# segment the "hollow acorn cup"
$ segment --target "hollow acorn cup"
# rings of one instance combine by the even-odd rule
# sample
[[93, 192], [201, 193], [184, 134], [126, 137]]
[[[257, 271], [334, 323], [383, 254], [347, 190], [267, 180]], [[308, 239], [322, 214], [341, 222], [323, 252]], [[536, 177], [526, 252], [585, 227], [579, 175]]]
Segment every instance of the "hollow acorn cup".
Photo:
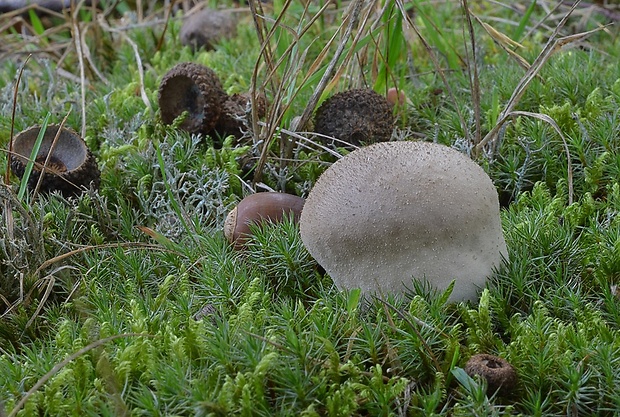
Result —
[[275, 192], [264, 192], [250, 195], [244, 198], [228, 215], [225, 221], [224, 228], [224, 234], [228, 241], [233, 244], [235, 249], [242, 249], [245, 245], [251, 233], [250, 224], [259, 223], [263, 221], [278, 222], [282, 220], [285, 214], [292, 215], [294, 220], [298, 220], [305, 202], [303, 198], [290, 194]]
[[498, 391], [501, 394], [508, 394], [515, 386], [517, 382], [517, 373], [513, 366], [507, 361], [500, 357], [488, 354], [476, 354], [469, 359], [464, 368], [465, 372], [470, 376], [478, 375], [484, 378], [487, 382], [487, 392], [491, 395]]
[[189, 132], [206, 134], [213, 130], [217, 123], [222, 111], [222, 106], [227, 97], [219, 78], [213, 70], [197, 63], [185, 62], [176, 65], [164, 76], [160, 84], [158, 98], [162, 121], [166, 124], [170, 124], [185, 111], [189, 113], [187, 118], [181, 123], [180, 128]]
[[[94, 156], [82, 138], [73, 130], [63, 127], [54, 144], [56, 136], [60, 129], [60, 125], [47, 125], [31, 174], [28, 180], [29, 189], [34, 189], [39, 181], [39, 177], [43, 174], [39, 191], [44, 192], [60, 191], [65, 197], [74, 196], [91, 187], [98, 188], [100, 181], [100, 172]], [[15, 136], [12, 141], [12, 149], [13, 153], [10, 157], [10, 166], [13, 173], [21, 179], [25, 173], [26, 167], [42, 126], [33, 126]]]

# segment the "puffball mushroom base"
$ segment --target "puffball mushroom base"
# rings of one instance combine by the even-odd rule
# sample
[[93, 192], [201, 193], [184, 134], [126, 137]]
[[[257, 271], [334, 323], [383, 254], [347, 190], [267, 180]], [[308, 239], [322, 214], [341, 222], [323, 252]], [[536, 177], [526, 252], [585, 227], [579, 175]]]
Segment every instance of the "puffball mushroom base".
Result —
[[446, 146], [423, 142], [384, 142], [358, 149], [339, 160], [323, 173], [308, 196], [300, 220], [301, 239], [310, 253], [341, 289], [359, 288], [365, 293], [402, 294], [412, 285], [412, 279], [425, 279], [437, 290], [445, 290], [454, 279], [455, 284], [450, 301], [477, 299], [477, 290], [484, 286], [487, 278], [508, 254], [501, 226], [497, 193], [488, 175], [473, 161], [459, 152]]

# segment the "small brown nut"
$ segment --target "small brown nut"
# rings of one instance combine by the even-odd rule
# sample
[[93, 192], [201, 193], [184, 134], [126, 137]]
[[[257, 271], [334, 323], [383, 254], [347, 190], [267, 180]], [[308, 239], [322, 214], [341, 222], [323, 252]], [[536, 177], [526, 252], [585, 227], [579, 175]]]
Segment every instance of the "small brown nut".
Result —
[[497, 356], [486, 354], [478, 354], [471, 357], [466, 364], [464, 370], [470, 376], [479, 375], [486, 379], [487, 383], [487, 392], [493, 394], [499, 390], [499, 394], [507, 394], [515, 387], [517, 380], [517, 375], [513, 366], [506, 360]]
[[265, 192], [253, 194], [244, 198], [228, 215], [225, 221], [224, 228], [224, 234], [229, 242], [233, 244], [236, 250], [244, 247], [249, 235], [251, 235], [250, 224], [257, 223], [266, 220], [272, 222], [280, 222], [285, 214], [290, 214], [297, 221], [301, 213], [305, 201], [303, 198], [290, 194], [275, 192]]
[[396, 106], [401, 107], [405, 105], [407, 101], [407, 97], [403, 91], [393, 87], [388, 90], [386, 96], [388, 103], [392, 106]]

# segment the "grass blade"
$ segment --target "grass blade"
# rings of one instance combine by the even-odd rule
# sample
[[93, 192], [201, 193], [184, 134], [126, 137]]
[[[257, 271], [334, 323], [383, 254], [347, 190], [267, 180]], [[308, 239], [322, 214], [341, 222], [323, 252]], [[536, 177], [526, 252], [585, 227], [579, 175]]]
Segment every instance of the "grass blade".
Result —
[[520, 22], [513, 36], [514, 39], [519, 39], [523, 36], [526, 26], [530, 19], [537, 3], [537, 0], [532, 0]]
[[29, 159], [26, 166], [24, 174], [21, 180], [20, 187], [18, 193], [18, 199], [22, 200], [25, 194], [27, 187], [28, 181], [35, 163], [36, 157], [37, 156], [44, 136], [46, 131], [47, 127], [51, 114], [52, 113], [48, 112], [42, 123], [41, 128], [38, 135], [33, 148]]

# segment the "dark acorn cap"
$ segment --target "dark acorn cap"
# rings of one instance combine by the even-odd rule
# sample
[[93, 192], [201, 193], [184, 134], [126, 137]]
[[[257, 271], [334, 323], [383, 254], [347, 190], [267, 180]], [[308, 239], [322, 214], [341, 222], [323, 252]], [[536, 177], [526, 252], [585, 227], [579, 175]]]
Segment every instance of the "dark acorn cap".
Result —
[[185, 111], [189, 112], [188, 116], [179, 127], [191, 133], [200, 133], [207, 134], [214, 128], [222, 111], [222, 105], [226, 98], [226, 94], [218, 77], [212, 69], [196, 63], [187, 62], [178, 64], [165, 75], [160, 85], [158, 98], [162, 121], [166, 124], [170, 124]]
[[[323, 135], [333, 137], [356, 146], [367, 145], [372, 143], [388, 141], [391, 137], [394, 123], [394, 117], [392, 109], [386, 98], [370, 89], [355, 89], [336, 94], [325, 101], [316, 112], [314, 122], [315, 132]], [[321, 141], [326, 144], [333, 143], [328, 138], [320, 137]], [[335, 146], [347, 146], [335, 140]]]
[[515, 388], [517, 381], [517, 374], [513, 366], [503, 358], [488, 354], [476, 354], [471, 357], [466, 364], [464, 370], [470, 376], [478, 375], [487, 380], [487, 393], [492, 394], [498, 392], [503, 395], [507, 395]]
[[[243, 135], [243, 131], [246, 130], [250, 121], [246, 120], [247, 113], [251, 100], [251, 93], [242, 93], [229, 96], [223, 105], [223, 109], [215, 129], [220, 136], [225, 136], [232, 135], [239, 138]], [[259, 119], [265, 116], [267, 105], [265, 95], [258, 94], [255, 101], [256, 109], [256, 114]]]
[[[60, 125], [48, 125], [46, 130], [31, 173], [28, 180], [29, 189], [34, 189], [38, 182], [46, 160], [47, 164], [44, 175], [39, 188], [39, 192], [46, 192], [59, 191], [66, 197], [74, 196], [91, 187], [98, 188], [100, 181], [100, 173], [94, 156], [82, 138], [75, 132], [70, 129], [63, 127], [52, 149], [55, 137], [60, 129]], [[13, 153], [10, 157], [10, 166], [13, 173], [21, 179], [25, 172], [26, 167], [37, 138], [42, 126], [34, 126], [13, 137], [12, 149]], [[51, 155], [48, 157], [51, 149]]]
[[190, 46], [194, 51], [203, 48], [206, 50], [211, 50], [215, 49], [215, 45], [222, 39], [235, 37], [238, 21], [231, 11], [222, 11], [211, 9], [205, 9], [186, 17], [179, 34], [182, 45]]

